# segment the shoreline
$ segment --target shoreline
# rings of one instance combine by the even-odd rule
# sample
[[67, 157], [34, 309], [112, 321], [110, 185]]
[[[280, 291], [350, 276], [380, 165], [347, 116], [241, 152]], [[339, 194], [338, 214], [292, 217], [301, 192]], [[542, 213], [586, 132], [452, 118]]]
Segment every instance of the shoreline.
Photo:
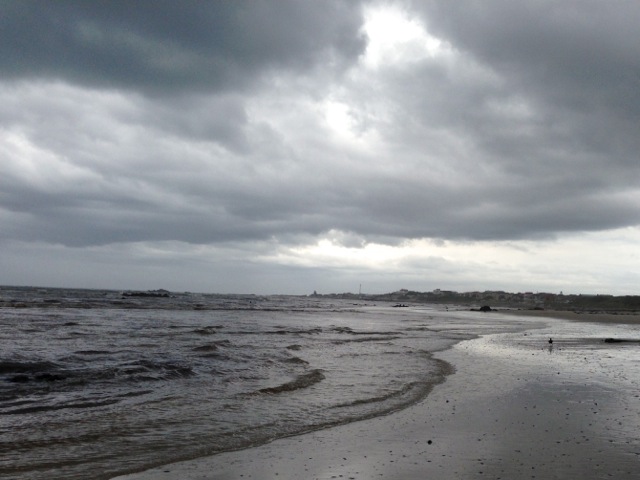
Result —
[[[238, 479], [361, 479], [386, 478], [399, 480], [501, 478], [546, 478], [567, 479], [596, 476], [633, 479], [640, 456], [640, 442], [634, 439], [638, 426], [635, 418], [640, 399], [628, 394], [625, 386], [609, 382], [612, 367], [597, 361], [583, 362], [583, 354], [601, 360], [598, 350], [580, 350], [581, 345], [553, 350], [544, 345], [551, 329], [558, 336], [568, 338], [576, 332], [576, 313], [568, 318], [550, 311], [536, 311], [532, 316], [513, 311], [503, 311], [513, 315], [548, 318], [547, 327], [526, 329], [518, 333], [492, 334], [462, 342], [433, 356], [452, 365], [456, 371], [419, 403], [391, 414], [285, 438], [252, 448], [166, 465], [139, 473], [115, 477], [119, 480]], [[594, 334], [605, 330], [602, 317], [589, 314], [588, 331]], [[611, 322], [620, 316], [612, 315], [604, 320]], [[637, 324], [636, 319], [628, 317], [629, 324]]]
[[640, 324], [640, 313], [597, 311], [599, 312], [580, 312], [565, 310], [520, 310], [514, 309], [503, 308], [492, 310], [492, 312], [529, 317], [539, 317], [543, 318], [568, 320], [574, 322], [599, 323]]

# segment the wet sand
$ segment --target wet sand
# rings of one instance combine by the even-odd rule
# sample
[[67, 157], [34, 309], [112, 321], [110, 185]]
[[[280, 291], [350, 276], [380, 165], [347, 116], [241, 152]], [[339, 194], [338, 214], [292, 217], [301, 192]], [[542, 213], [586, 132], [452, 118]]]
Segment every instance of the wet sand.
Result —
[[[442, 479], [514, 479], [637, 478], [640, 464], [640, 442], [637, 438], [638, 427], [640, 360], [636, 350], [622, 350], [602, 345], [599, 339], [611, 331], [606, 324], [582, 324], [550, 319], [546, 327], [526, 332], [495, 335], [464, 342], [436, 356], [456, 366], [457, 372], [435, 388], [425, 400], [409, 408], [386, 416], [279, 440], [263, 446], [165, 466], [138, 474], [118, 478], [122, 480], [172, 479], [382, 479], [415, 480], [427, 478]], [[615, 328], [613, 333], [640, 336], [638, 327]], [[555, 345], [547, 345], [548, 336], [555, 336]]]
[[554, 318], [582, 322], [609, 323], [634, 324], [640, 324], [640, 313], [632, 312], [589, 312], [591, 311], [580, 312], [560, 310], [517, 310], [505, 309], [496, 311], [503, 313], [532, 317]]

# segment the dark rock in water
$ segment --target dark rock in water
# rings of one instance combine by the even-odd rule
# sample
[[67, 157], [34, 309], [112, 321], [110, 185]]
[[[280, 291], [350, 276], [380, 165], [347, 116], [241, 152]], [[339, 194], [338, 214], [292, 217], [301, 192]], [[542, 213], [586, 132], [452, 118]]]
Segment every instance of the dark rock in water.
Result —
[[479, 309], [471, 308], [470, 311], [481, 312], [487, 312], [492, 311], [491, 307], [487, 305], [480, 307]]
[[145, 291], [126, 291], [122, 293], [122, 297], [141, 297], [162, 298], [167, 298], [171, 295], [169, 291], [162, 289], [157, 290]]
[[26, 375], [21, 374], [19, 375], [15, 375], [9, 378], [8, 381], [14, 383], [25, 383], [29, 381], [30, 377]]
[[640, 340], [636, 339], [621, 339], [611, 338], [608, 338], [604, 339], [605, 344], [606, 343], [625, 343], [640, 344]]

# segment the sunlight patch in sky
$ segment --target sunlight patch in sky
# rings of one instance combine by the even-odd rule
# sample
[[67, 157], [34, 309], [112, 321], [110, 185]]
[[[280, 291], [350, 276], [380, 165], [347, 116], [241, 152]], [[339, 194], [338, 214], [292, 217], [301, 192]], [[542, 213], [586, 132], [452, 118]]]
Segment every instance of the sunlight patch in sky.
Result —
[[[625, 228], [620, 230], [569, 235], [560, 240], [475, 242], [423, 239], [408, 240], [398, 245], [367, 243], [360, 246], [344, 245], [334, 238], [339, 232], [324, 236], [312, 244], [284, 248], [275, 256], [269, 256], [268, 261], [292, 266], [314, 268], [342, 268], [357, 271], [379, 271], [394, 272], [409, 276], [421, 275], [426, 286], [432, 284], [434, 278], [446, 280], [449, 275], [464, 289], [540, 290], [539, 286], [555, 286], [566, 293], [606, 293], [599, 290], [603, 280], [616, 283], [622, 290], [632, 292], [640, 278], [640, 256], [633, 246], [640, 242], [640, 228]], [[594, 274], [593, 265], [599, 266], [604, 276], [612, 269], [620, 273], [614, 278], [603, 278]], [[563, 270], [558, 270], [557, 264], [564, 264]], [[597, 258], [592, 258], [594, 250], [598, 251]]]
[[280, 261], [291, 262], [298, 265], [313, 266], [341, 266], [364, 267], [382, 269], [389, 269], [407, 253], [402, 250], [392, 246], [370, 243], [359, 248], [341, 245], [327, 238], [319, 239], [315, 244], [290, 248], [287, 252], [279, 255]]
[[421, 21], [405, 12], [395, 5], [383, 5], [366, 8], [365, 13], [365, 21], [363, 29], [369, 40], [363, 61], [366, 66], [373, 69], [414, 63], [426, 58], [445, 54], [447, 50], [446, 45], [439, 39], [429, 34]]
[[329, 101], [325, 104], [326, 118], [327, 123], [331, 130], [338, 134], [344, 134], [352, 130], [355, 125], [355, 123], [349, 112], [349, 106], [343, 103], [334, 101]]

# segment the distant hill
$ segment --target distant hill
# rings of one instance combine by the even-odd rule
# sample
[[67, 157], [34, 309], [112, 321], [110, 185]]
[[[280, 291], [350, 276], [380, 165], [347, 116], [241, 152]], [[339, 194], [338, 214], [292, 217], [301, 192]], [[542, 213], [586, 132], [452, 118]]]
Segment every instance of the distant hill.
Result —
[[473, 307], [477, 307], [481, 305], [488, 305], [492, 307], [533, 309], [583, 311], [610, 311], [633, 312], [640, 311], [640, 296], [630, 296], [596, 295], [576, 294], [568, 295], [537, 292], [512, 293], [503, 291], [461, 292], [441, 290], [436, 290], [429, 292], [420, 292], [403, 289], [395, 292], [382, 294], [364, 294], [344, 293], [318, 294], [314, 292], [313, 296], [331, 298], [408, 303], [450, 304]]

